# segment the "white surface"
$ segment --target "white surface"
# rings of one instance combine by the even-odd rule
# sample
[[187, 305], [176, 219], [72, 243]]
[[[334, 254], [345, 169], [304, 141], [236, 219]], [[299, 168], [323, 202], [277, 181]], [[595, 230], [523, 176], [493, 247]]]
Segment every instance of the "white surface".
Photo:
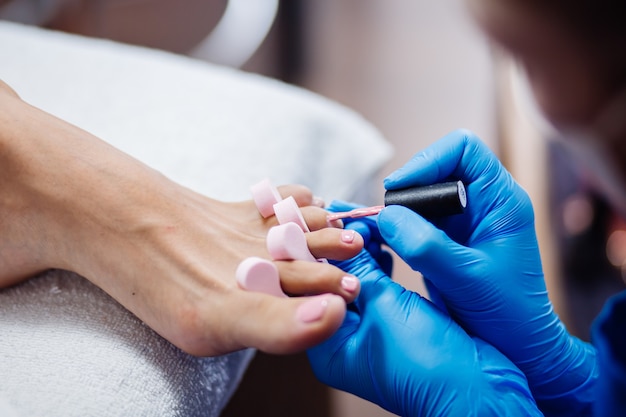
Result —
[[[161, 52], [0, 22], [0, 78], [13, 87], [26, 101], [86, 129], [150, 165], [184, 185], [216, 198], [237, 200], [250, 198], [249, 186], [267, 176], [276, 184], [294, 182], [306, 184], [322, 197], [352, 199], [390, 157], [390, 149], [379, 133], [355, 113], [313, 94], [271, 80]], [[82, 278], [69, 273], [53, 271], [0, 293], [0, 416], [12, 412], [21, 416], [217, 416], [235, 387], [252, 354], [251, 350], [211, 359], [192, 358], [170, 345], [101, 291]]]

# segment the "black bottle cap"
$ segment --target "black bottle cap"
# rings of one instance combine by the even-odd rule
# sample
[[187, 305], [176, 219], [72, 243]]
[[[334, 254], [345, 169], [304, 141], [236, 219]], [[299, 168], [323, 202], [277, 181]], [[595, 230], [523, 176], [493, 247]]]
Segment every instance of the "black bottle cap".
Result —
[[463, 213], [467, 203], [467, 196], [465, 187], [462, 181], [453, 181], [425, 186], [408, 188], [397, 190], [390, 190], [385, 193], [384, 200], [385, 206], [394, 205], [400, 205], [408, 208], [426, 218], [434, 218]]

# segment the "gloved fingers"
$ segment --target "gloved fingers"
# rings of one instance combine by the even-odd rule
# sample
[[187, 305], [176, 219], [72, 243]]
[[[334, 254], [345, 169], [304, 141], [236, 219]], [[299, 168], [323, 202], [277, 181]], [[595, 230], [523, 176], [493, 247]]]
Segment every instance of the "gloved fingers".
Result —
[[390, 277], [392, 276], [393, 268], [393, 258], [391, 253], [387, 251], [381, 250], [379, 254], [375, 258], [381, 269], [384, 273]]
[[441, 295], [439, 289], [434, 285], [430, 279], [424, 277], [423, 281], [427, 291], [428, 295], [428, 299], [438, 308], [443, 312], [449, 315], [449, 312], [444, 300]]
[[362, 250], [358, 255], [348, 260], [336, 263], [339, 268], [359, 278], [360, 282], [360, 291], [359, 295], [353, 303], [358, 311], [363, 311], [366, 305], [373, 302], [380, 297], [388, 297], [391, 299], [398, 299], [400, 295], [405, 289], [400, 285], [393, 281], [385, 272], [375, 259], [374, 260], [369, 252]]
[[[379, 215], [379, 226], [390, 247], [406, 262], [414, 269], [419, 271], [430, 280], [440, 290], [444, 292], [453, 291], [458, 292], [472, 285], [465, 277], [472, 276], [470, 268], [476, 265], [479, 258], [480, 252], [461, 245], [449, 238], [446, 234], [418, 215], [410, 210], [399, 206], [390, 206]], [[459, 270], [464, 271], [460, 275]]]
[[369, 281], [377, 279], [379, 275], [384, 275], [380, 267], [367, 250], [361, 250], [359, 254], [349, 259], [342, 261], [334, 262], [335, 265], [342, 270], [350, 274], [358, 277], [362, 281]]
[[334, 387], [341, 387], [346, 384], [346, 379], [351, 377], [344, 372], [346, 362], [351, 363], [354, 359], [354, 353], [351, 348], [355, 343], [353, 342], [357, 336], [361, 319], [359, 313], [353, 310], [348, 309], [343, 322], [339, 328], [330, 337], [319, 344], [308, 349], [307, 354], [309, 361], [316, 376], [321, 382]]
[[480, 338], [474, 336], [472, 339], [475, 345], [477, 354], [477, 358], [476, 365], [480, 368], [480, 373], [486, 385], [497, 391], [498, 395], [493, 397], [494, 405], [508, 411], [510, 415], [543, 416], [537, 405], [536, 401], [532, 394], [525, 374], [508, 358], [497, 349]]
[[510, 219], [512, 215], [523, 211], [517, 218], [532, 218], [532, 208], [528, 196], [505, 169], [490, 149], [472, 133], [464, 130], [459, 130], [449, 134], [412, 158], [406, 165], [389, 175], [385, 180], [385, 187], [390, 190], [420, 185], [432, 184], [453, 179], [464, 181], [467, 197], [467, 207], [464, 214], [437, 219], [433, 222], [458, 242], [469, 244], [469, 239], [478, 236], [482, 232], [500, 232], [492, 226], [503, 222], [488, 223], [484, 219], [491, 214], [497, 218]]
[[463, 181], [466, 185], [471, 183], [479, 177], [485, 175], [485, 169], [492, 164], [499, 164], [496, 158], [486, 145], [480, 141], [476, 135], [466, 130], [458, 130], [450, 133], [421, 152], [417, 154], [403, 166], [385, 178], [384, 183], [386, 189], [399, 189], [412, 186], [434, 184], [451, 178]]
[[[384, 250], [379, 242], [381, 239], [377, 241], [371, 239], [371, 228], [362, 221], [356, 221], [346, 225], [345, 230], [341, 233], [354, 230], [358, 236], [362, 239], [362, 242], [355, 242], [354, 247], [358, 244], [365, 248], [371, 257], [373, 262], [377, 263], [382, 272], [390, 276], [393, 268], [393, 260], [392, 256], [389, 252]], [[330, 260], [330, 262], [341, 267], [350, 269], [352, 267], [350, 262], [341, 264], [343, 263], [337, 261], [349, 260], [349, 257], [342, 257], [326, 255], [324, 256]], [[376, 226], [376, 235], [380, 234]], [[358, 254], [350, 252], [352, 257]]]
[[[352, 229], [357, 231], [363, 238], [364, 243], [363, 244], [364, 247], [387, 275], [391, 275], [393, 264], [393, 259], [390, 253], [383, 248], [383, 240], [377, 226], [372, 222], [355, 221], [347, 224], [345, 229]], [[373, 223], [375, 225], [375, 229], [371, 228]]]

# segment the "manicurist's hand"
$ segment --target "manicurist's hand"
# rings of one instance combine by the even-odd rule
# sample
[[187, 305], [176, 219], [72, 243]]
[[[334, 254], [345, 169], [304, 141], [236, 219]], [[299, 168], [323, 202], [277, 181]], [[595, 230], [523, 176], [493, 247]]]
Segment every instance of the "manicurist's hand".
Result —
[[[304, 349], [325, 339], [339, 327], [344, 317], [346, 305], [358, 295], [359, 285], [345, 285], [346, 273], [329, 264], [293, 261], [277, 263], [285, 293], [303, 297], [279, 298], [240, 289], [235, 280], [235, 271], [240, 261], [250, 256], [270, 258], [264, 242], [268, 229], [277, 223], [274, 218], [262, 219], [253, 202], [225, 203], [208, 198], [183, 187], [84, 131], [28, 105], [4, 84], [0, 84], [0, 274], [0, 287], [14, 284], [47, 268], [70, 269], [92, 281], [164, 337], [183, 350], [196, 355], [216, 355], [252, 346], [273, 353], [285, 353]], [[343, 259], [354, 256], [364, 243], [358, 234], [346, 237], [341, 228], [327, 228], [325, 211], [315, 205], [311, 192], [302, 186], [280, 187], [281, 194], [295, 196], [312, 231], [306, 235], [313, 256]]]
[[546, 290], [535, 230], [533, 209], [529, 197], [482, 142], [468, 131], [455, 131], [415, 156], [404, 166], [385, 179], [385, 188], [391, 189], [430, 184], [452, 179], [464, 181], [467, 190], [468, 208], [464, 214], [442, 219], [433, 224], [407, 209], [392, 205], [379, 214], [378, 223], [381, 234], [389, 245], [414, 269], [420, 271], [438, 291], [452, 317], [471, 333], [492, 344], [514, 362], [526, 375], [535, 399], [546, 415], [578, 415], [588, 412], [597, 374], [595, 352], [591, 346], [569, 335], [554, 311]]
[[[315, 374], [321, 381], [334, 387], [354, 394], [375, 403], [389, 411], [402, 416], [484, 416], [540, 416], [523, 374], [516, 366], [495, 348], [476, 337], [471, 337], [446, 314], [418, 294], [407, 290], [390, 279], [366, 250], [354, 258], [338, 264], [342, 269], [361, 278], [361, 293], [349, 308], [344, 323], [331, 338], [307, 352]], [[355, 223], [350, 223], [348, 227], [355, 227]]]

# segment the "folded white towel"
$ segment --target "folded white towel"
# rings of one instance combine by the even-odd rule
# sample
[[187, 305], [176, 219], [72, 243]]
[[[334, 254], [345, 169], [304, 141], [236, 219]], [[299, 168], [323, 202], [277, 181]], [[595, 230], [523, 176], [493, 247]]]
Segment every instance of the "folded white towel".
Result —
[[[247, 199], [249, 186], [267, 176], [276, 184], [296, 182], [306, 184], [324, 198], [353, 198], [390, 157], [390, 147], [364, 119], [345, 108], [306, 91], [265, 78], [158, 51], [63, 34], [0, 21], [0, 78], [13, 87], [25, 100], [91, 132], [154, 167], [176, 181], [205, 194], [222, 199]], [[217, 416], [232, 394], [253, 352], [248, 350], [215, 358], [197, 358], [186, 355], [155, 334], [115, 301], [81, 277], [65, 271], [51, 271], [21, 285], [0, 291], [0, 416]]]
[[25, 416], [213, 416], [218, 415], [239, 380], [252, 353], [250, 350], [208, 359], [195, 357], [185, 354], [160, 337], [107, 295], [79, 276], [63, 271], [51, 271], [22, 285], [0, 293], [0, 353], [0, 374], [2, 378], [0, 391], [19, 414]]

